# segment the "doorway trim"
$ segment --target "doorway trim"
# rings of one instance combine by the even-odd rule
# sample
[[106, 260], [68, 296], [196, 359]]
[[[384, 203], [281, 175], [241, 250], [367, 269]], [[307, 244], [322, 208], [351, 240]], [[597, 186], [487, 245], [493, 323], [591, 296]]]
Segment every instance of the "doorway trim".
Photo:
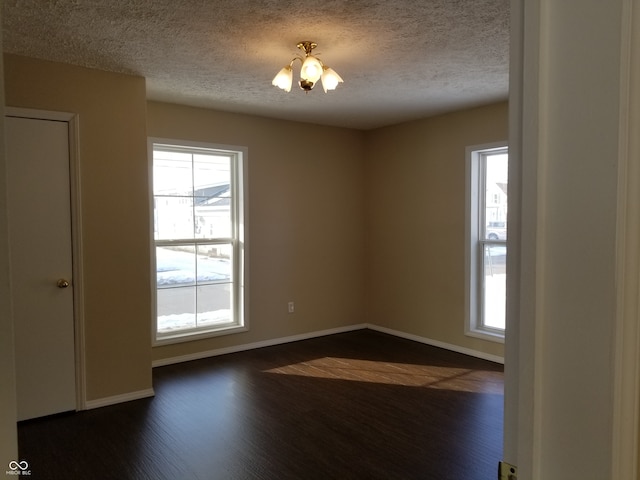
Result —
[[87, 410], [86, 388], [84, 298], [82, 232], [80, 164], [79, 157], [79, 119], [77, 114], [73, 113], [21, 108], [6, 106], [5, 111], [5, 117], [13, 117], [65, 122], [68, 124], [70, 193], [72, 258], [73, 284], [74, 343], [75, 349], [74, 355], [75, 363], [76, 410]]
[[640, 305], [640, 226], [637, 221], [640, 216], [640, 143], [636, 134], [640, 125], [640, 63], [637, 59], [640, 52], [640, 3], [636, 0], [623, 0], [620, 67], [620, 109], [619, 134], [616, 266], [617, 300], [614, 348], [613, 432], [612, 445], [612, 478], [638, 478], [638, 435], [640, 416]]

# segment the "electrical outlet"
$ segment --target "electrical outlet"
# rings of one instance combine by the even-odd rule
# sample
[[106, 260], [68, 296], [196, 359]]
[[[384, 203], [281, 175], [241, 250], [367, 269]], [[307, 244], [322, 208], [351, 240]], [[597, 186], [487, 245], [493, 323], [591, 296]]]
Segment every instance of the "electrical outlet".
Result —
[[499, 462], [499, 473], [498, 480], [517, 480], [517, 467], [509, 464], [505, 462]]
[[295, 306], [293, 301], [289, 301], [291, 302], [288, 302], [288, 313], [290, 314], [294, 313], [295, 309]]

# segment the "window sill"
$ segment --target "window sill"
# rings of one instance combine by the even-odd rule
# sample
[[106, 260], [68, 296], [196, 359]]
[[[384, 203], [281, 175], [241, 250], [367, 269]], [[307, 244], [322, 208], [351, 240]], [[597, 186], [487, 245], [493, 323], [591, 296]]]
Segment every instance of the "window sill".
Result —
[[504, 331], [500, 332], [487, 330], [474, 329], [476, 330], [467, 330], [464, 335], [468, 336], [498, 343], [505, 343], [505, 335]]
[[154, 339], [152, 346], [154, 347], [167, 345], [194, 341], [214, 337], [234, 334], [248, 331], [249, 330], [247, 326], [231, 325], [227, 327], [216, 328], [215, 330], [209, 330], [193, 332], [179, 332], [172, 335], [169, 335]]

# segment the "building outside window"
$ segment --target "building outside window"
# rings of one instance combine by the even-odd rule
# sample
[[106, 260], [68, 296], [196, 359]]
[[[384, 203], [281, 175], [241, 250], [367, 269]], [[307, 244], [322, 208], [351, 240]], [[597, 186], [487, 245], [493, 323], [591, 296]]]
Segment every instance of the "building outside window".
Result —
[[506, 284], [508, 185], [508, 148], [503, 144], [473, 147], [467, 148], [467, 223], [466, 282], [466, 311], [467, 315], [466, 332], [469, 335], [503, 342], [506, 320]]
[[153, 139], [149, 143], [152, 154], [152, 194], [155, 310], [155, 344], [162, 344], [246, 330], [245, 288], [246, 222], [244, 193], [246, 150], [241, 148]]

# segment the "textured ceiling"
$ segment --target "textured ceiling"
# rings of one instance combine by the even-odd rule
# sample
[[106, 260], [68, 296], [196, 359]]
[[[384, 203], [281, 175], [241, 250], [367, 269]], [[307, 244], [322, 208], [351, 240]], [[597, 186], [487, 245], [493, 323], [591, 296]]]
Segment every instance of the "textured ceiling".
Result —
[[[321, 0], [317, 2], [278, 0], [5, 0], [3, 10], [3, 45], [5, 52], [106, 70], [145, 76], [148, 99], [313, 123], [368, 129], [506, 99], [508, 91], [509, 0]], [[274, 75], [297, 54], [296, 43], [307, 39], [319, 44], [314, 52], [345, 79], [336, 91], [325, 94], [319, 86], [307, 95], [295, 86], [288, 94], [270, 84]]]

